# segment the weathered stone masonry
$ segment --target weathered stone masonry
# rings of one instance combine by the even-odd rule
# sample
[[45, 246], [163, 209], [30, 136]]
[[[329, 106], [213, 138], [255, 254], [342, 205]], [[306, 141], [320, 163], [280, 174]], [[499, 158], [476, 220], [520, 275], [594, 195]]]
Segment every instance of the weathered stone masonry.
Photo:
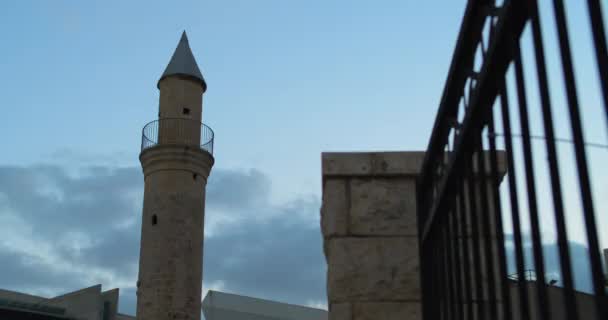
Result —
[[201, 147], [201, 129], [203, 95], [207, 86], [189, 47], [188, 40], [184, 33], [168, 65], [158, 83], [159, 95], [158, 131], [152, 131], [150, 137], [143, 136], [151, 143], [139, 154], [145, 180], [139, 272], [137, 286], [137, 320], [199, 320], [201, 316], [201, 300], [205, 188], [214, 160], [210, 150]]
[[323, 203], [321, 211], [321, 225], [328, 270], [327, 277], [327, 286], [330, 320], [403, 319], [421, 319], [421, 303], [419, 259], [416, 214], [415, 184], [424, 156], [424, 152], [383, 152], [379, 153], [323, 153], [322, 158], [323, 188]]

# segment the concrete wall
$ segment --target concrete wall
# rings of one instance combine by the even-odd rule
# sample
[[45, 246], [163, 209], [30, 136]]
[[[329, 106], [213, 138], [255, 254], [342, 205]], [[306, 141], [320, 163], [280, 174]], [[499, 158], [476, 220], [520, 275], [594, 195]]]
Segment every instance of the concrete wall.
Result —
[[327, 311], [314, 308], [290, 304], [250, 297], [209, 290], [203, 302], [203, 312], [206, 320], [238, 320], [243, 319], [252, 320], [256, 319], [263, 320], [276, 320], [280, 319], [287, 320], [327, 320]]
[[103, 300], [101, 296], [101, 285], [97, 285], [86, 288], [49, 299], [47, 302], [48, 305], [62, 307], [66, 309], [66, 315], [74, 317], [78, 319], [97, 320], [102, 320], [103, 306]]
[[424, 156], [424, 152], [384, 152], [380, 153], [323, 153], [322, 158], [323, 188], [323, 203], [321, 211], [321, 226], [324, 239], [324, 250], [328, 267], [327, 286], [330, 320], [401, 319], [421, 319], [421, 300], [418, 241], [416, 215], [416, 180]]
[[[125, 315], [121, 315], [117, 313], [118, 308], [119, 292], [118, 288], [102, 292], [100, 284], [68, 293], [51, 298], [48, 298], [0, 289], [0, 298], [15, 301], [57, 307], [65, 310], [65, 316], [72, 317], [76, 319], [95, 320], [122, 320], [135, 319], [135, 317]], [[107, 314], [104, 316], [104, 303], [108, 303]], [[34, 313], [41, 311], [30, 311]]]
[[[116, 317], [118, 309], [119, 289], [115, 287], [115, 289], [104, 291], [101, 295], [103, 312], [104, 312], [102, 320], [112, 320]], [[106, 304], [108, 304], [108, 308], [105, 307]]]
[[46, 299], [48, 298], [27, 294], [8, 290], [0, 289], [0, 298], [9, 300], [25, 302], [26, 303], [43, 303], [48, 300]]

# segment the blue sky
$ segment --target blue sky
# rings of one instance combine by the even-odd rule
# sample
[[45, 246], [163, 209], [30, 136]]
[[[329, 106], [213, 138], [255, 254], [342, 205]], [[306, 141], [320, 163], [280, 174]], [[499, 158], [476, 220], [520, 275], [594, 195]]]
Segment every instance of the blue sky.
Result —
[[[4, 114], [0, 121], [0, 144], [5, 150], [0, 158], [0, 217], [7, 233], [0, 252], [36, 270], [46, 270], [56, 278], [80, 279], [69, 282], [55, 282], [41, 274], [35, 281], [14, 283], [0, 276], [0, 287], [50, 295], [101, 282], [107, 287], [118, 286], [123, 289], [122, 311], [133, 313], [142, 184], [138, 158], [142, 125], [157, 118], [158, 103], [157, 80], [167, 64], [183, 30], [188, 32], [190, 45], [209, 86], [204, 98], [203, 121], [214, 129], [216, 163], [210, 179], [206, 219], [205, 286], [300, 304], [324, 305], [324, 263], [317, 221], [321, 186], [320, 159], [321, 151], [424, 150], [429, 138], [449, 66], [465, 4], [465, 0], [438, 3], [427, 1], [328, 1], [229, 0], [223, 1], [7, 1], [0, 4], [0, 89]], [[568, 2], [577, 74], [586, 84], [579, 87], [581, 100], [592, 116], [601, 109], [584, 7]], [[264, 269], [279, 274], [298, 266], [306, 271], [279, 286], [268, 279], [263, 285], [243, 276], [242, 267], [259, 277], [268, 276]], [[586, 139], [606, 145], [606, 126], [601, 117], [586, 117]], [[593, 150], [592, 174], [606, 178], [606, 150]], [[546, 36], [548, 63], [554, 67], [558, 58], [554, 35]], [[285, 256], [284, 264], [269, 268], [258, 252]], [[551, 74], [556, 108], [564, 104], [561, 84]], [[569, 138], [566, 112], [556, 112], [559, 133]], [[253, 238], [265, 245], [260, 251], [243, 249]], [[292, 238], [282, 245], [267, 237], [270, 232]], [[599, 182], [594, 188], [597, 200], [608, 194]], [[565, 180], [574, 181], [572, 168], [565, 164]], [[535, 132], [543, 131], [537, 116], [531, 114]], [[542, 23], [550, 28], [552, 16], [544, 14]], [[238, 253], [231, 257], [219, 259], [227, 249]], [[598, 207], [602, 219], [606, 219], [606, 206]], [[73, 192], [86, 201], [71, 201]], [[59, 222], [47, 227], [47, 218]], [[577, 230], [574, 239], [584, 239]], [[301, 255], [289, 253], [296, 247]], [[529, 96], [538, 99], [533, 88]]]
[[362, 1], [309, 2], [305, 1], [181, 1], [173, 5], [133, 1], [75, 2], [23, 2], [4, 3], [3, 18], [2, 72], [12, 75], [1, 80], [8, 109], [0, 132], [2, 145], [10, 145], [11, 152], [3, 157], [8, 163], [29, 163], [41, 160], [63, 148], [86, 154], [122, 154], [118, 161], [125, 164], [136, 164], [141, 127], [156, 117], [158, 102], [156, 83], [176, 45], [182, 30], [187, 31], [192, 49], [209, 85], [204, 104], [204, 121], [215, 129], [217, 167], [254, 167], [262, 169], [272, 176], [277, 200], [297, 194], [320, 193], [320, 151], [325, 150], [371, 150], [423, 149], [427, 142], [450, 59], [464, 5], [460, 0], [446, 7], [403, 1], [388, 1], [378, 6]]

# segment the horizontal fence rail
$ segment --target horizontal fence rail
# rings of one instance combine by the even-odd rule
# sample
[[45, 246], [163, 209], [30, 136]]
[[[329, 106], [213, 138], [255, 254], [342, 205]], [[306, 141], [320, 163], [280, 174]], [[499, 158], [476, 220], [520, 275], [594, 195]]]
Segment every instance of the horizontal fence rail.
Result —
[[[608, 319], [605, 278], [601, 260], [600, 236], [598, 226], [597, 200], [593, 196], [593, 187], [606, 179], [607, 175], [592, 175], [589, 165], [589, 147], [607, 145], [585, 141], [585, 118], [593, 122], [594, 129], [608, 133], [608, 60], [602, 10], [599, 1], [588, 0], [586, 8], [591, 36], [585, 38], [593, 48], [594, 86], [576, 80], [567, 14], [562, 0], [554, 0], [543, 12], [556, 23], [549, 36], [556, 42], [554, 71], [551, 75], [562, 80], [557, 86], [549, 75], [546, 49], [538, 3], [534, 0], [480, 1], [470, 0], [467, 5], [442, 97], [418, 183], [418, 214], [424, 319]], [[579, 104], [581, 88], [595, 88], [600, 107], [595, 114]], [[548, 225], [553, 226], [551, 232], [556, 244], [556, 264], [546, 262], [549, 254], [546, 244]], [[575, 236], [583, 245], [587, 254], [574, 256], [572, 246]], [[578, 292], [585, 289], [576, 286], [575, 279], [590, 278], [586, 294]], [[574, 232], [568, 221], [581, 220], [581, 232]], [[531, 47], [521, 41], [525, 30], [529, 32]], [[574, 269], [574, 262], [585, 260], [584, 268]], [[562, 177], [564, 170], [572, 171], [572, 180]], [[571, 139], [561, 139], [563, 132], [571, 132]], [[558, 127], [557, 120], [564, 121], [566, 128]], [[557, 111], [557, 105], [563, 105], [564, 112]], [[527, 56], [522, 48], [530, 48]]]
[[141, 149], [142, 151], [157, 145], [178, 145], [195, 146], [213, 155], [214, 132], [211, 128], [195, 120], [184, 118], [162, 118], [157, 120], [150, 122], [143, 127], [142, 132], [142, 138]]

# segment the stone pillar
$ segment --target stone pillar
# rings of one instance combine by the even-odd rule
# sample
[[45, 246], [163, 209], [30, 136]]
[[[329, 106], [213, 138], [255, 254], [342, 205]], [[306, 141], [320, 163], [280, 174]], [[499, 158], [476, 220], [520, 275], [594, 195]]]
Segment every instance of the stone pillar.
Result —
[[200, 319], [202, 274], [202, 261], [205, 187], [214, 159], [209, 153], [201, 149], [184, 146], [159, 145], [143, 151], [140, 158], [144, 173], [145, 183], [139, 273], [137, 292], [138, 297], [137, 318], [147, 320]]
[[378, 153], [323, 153], [322, 158], [323, 190], [323, 203], [321, 211], [321, 226], [324, 239], [324, 251], [327, 263], [327, 288], [329, 308], [329, 320], [406, 319], [421, 319], [421, 295], [418, 238], [416, 216], [416, 181], [424, 156], [424, 152], [382, 152]]

